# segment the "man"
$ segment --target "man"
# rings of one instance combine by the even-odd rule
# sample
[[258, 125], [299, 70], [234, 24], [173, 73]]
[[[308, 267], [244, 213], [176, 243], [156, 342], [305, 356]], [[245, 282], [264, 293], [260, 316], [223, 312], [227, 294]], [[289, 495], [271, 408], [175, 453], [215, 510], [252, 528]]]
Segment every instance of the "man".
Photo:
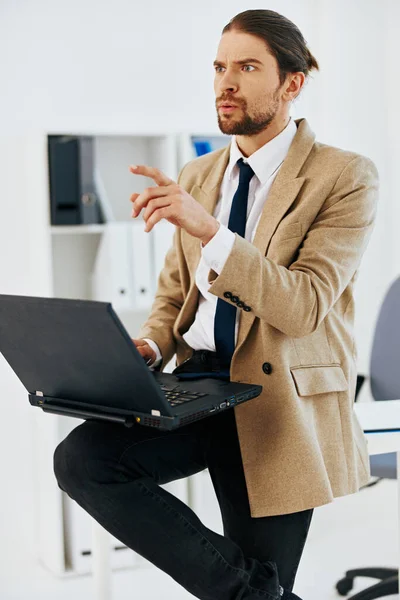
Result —
[[[249, 402], [169, 433], [138, 425], [129, 430], [116, 425], [88, 421], [75, 428], [56, 449], [53, 466], [60, 486], [113, 535], [170, 575], [196, 597], [203, 599], [294, 599], [293, 586], [314, 508], [357, 491], [370, 480], [366, 441], [353, 411], [356, 378], [353, 285], [372, 229], [376, 210], [378, 178], [374, 164], [366, 157], [317, 142], [306, 120], [289, 118], [290, 104], [299, 94], [311, 69], [319, 67], [296, 26], [286, 18], [270, 10], [249, 10], [236, 16], [224, 29], [215, 61], [215, 91], [220, 131], [234, 136], [230, 146], [188, 162], [175, 182], [150, 165], [132, 166], [131, 172], [152, 177], [157, 185], [131, 197], [134, 218], [142, 212], [148, 232], [163, 218], [176, 225], [173, 244], [166, 256], [151, 314], [134, 341], [141, 355], [155, 368], [163, 370], [176, 352], [176, 370], [182, 376], [197, 377], [218, 367], [217, 376], [263, 385], [262, 394]], [[208, 467], [221, 510], [224, 529], [223, 537], [204, 526], [192, 510], [159, 485], [200, 471]]]

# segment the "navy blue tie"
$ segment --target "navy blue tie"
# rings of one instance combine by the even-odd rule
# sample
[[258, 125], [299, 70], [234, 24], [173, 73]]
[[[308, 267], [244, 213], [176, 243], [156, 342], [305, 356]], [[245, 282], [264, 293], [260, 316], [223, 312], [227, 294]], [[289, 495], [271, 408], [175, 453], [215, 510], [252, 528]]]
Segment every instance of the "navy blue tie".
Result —
[[[217, 303], [214, 324], [214, 333], [216, 352], [219, 360], [225, 365], [228, 371], [235, 345], [235, 328], [237, 307], [228, 301], [218, 298]], [[233, 198], [229, 219], [228, 228], [244, 238], [246, 225], [248, 194], [250, 181], [254, 172], [248, 163], [244, 163], [241, 157], [237, 162], [240, 170], [239, 183], [237, 190]]]

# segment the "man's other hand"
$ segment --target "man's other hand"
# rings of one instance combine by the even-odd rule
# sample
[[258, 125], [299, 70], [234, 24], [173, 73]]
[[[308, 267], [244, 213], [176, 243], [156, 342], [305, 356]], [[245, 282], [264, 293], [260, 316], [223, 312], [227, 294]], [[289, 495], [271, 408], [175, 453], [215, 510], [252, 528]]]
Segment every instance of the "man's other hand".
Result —
[[134, 342], [137, 349], [148, 365], [152, 364], [156, 358], [156, 354], [154, 350], [150, 346], [146, 340], [140, 339], [136, 339], [132, 338], [133, 343]]

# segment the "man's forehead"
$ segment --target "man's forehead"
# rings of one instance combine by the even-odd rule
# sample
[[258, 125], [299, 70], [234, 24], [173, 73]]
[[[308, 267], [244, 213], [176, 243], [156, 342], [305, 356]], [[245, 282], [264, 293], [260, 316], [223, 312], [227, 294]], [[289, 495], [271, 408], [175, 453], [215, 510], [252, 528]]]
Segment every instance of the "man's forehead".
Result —
[[223, 62], [227, 61], [231, 62], [242, 61], [249, 58], [253, 58], [265, 64], [271, 55], [268, 50], [265, 42], [259, 38], [245, 34], [235, 33], [230, 36], [230, 32], [223, 35], [219, 44], [216, 55], [216, 60]]

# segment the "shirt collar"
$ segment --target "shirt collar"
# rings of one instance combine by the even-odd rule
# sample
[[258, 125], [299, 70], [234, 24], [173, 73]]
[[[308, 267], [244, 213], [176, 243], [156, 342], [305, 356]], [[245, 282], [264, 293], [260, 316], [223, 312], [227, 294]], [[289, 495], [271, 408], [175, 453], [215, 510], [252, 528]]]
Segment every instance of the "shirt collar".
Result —
[[297, 131], [297, 127], [294, 119], [290, 118], [289, 122], [283, 131], [252, 154], [246, 158], [239, 149], [236, 142], [236, 136], [232, 137], [230, 149], [230, 157], [226, 173], [229, 179], [233, 178], [239, 169], [236, 163], [241, 158], [250, 165], [262, 185], [265, 183], [285, 158]]

